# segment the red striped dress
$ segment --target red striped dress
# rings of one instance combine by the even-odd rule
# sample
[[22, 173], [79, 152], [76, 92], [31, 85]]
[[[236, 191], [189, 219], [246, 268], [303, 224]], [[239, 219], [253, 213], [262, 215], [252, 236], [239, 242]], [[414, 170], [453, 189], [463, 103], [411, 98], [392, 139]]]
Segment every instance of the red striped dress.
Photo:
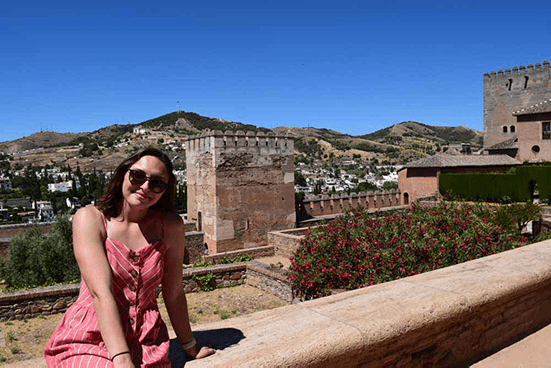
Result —
[[[123, 243], [108, 237], [105, 243], [105, 249], [112, 272], [112, 288], [119, 310], [121, 320], [128, 345], [132, 355], [132, 359], [136, 367], [170, 367], [169, 352], [169, 337], [167, 328], [160, 316], [156, 301], [156, 290], [163, 277], [165, 246], [162, 240], [135, 251], [128, 249]], [[82, 279], [79, 296], [72, 306], [68, 309], [45, 347], [45, 358], [48, 367], [114, 367], [100, 332], [93, 304], [93, 299], [84, 281]]]

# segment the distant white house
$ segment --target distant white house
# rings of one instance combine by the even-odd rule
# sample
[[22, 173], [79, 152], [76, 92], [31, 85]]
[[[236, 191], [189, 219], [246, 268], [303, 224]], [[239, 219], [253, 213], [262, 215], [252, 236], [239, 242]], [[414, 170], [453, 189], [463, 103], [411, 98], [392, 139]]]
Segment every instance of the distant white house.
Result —
[[44, 204], [39, 207], [38, 218], [40, 221], [45, 222], [53, 222], [54, 220], [54, 215], [53, 208], [51, 204]]
[[136, 127], [134, 128], [133, 129], [133, 133], [138, 135], [142, 135], [149, 134], [150, 132], [149, 130], [141, 127]]
[[[49, 183], [48, 186], [48, 191], [53, 192], [59, 191], [60, 192], [67, 192], [72, 188], [73, 182], [74, 181], [70, 180], [69, 181], [57, 183]], [[77, 188], [77, 190], [80, 186], [78, 182], [76, 184]]]

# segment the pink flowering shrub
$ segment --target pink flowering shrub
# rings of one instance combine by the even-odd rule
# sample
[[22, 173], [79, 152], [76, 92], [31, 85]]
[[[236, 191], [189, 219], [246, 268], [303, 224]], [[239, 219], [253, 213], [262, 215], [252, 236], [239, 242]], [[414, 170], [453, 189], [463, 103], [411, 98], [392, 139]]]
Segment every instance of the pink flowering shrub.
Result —
[[304, 299], [310, 299], [329, 295], [333, 289], [354, 289], [393, 280], [452, 265], [511, 249], [525, 244], [528, 240], [520, 235], [515, 226], [507, 226], [513, 221], [503, 221], [504, 216], [502, 212], [497, 216], [498, 207], [492, 208], [475, 205], [442, 203], [438, 206], [423, 208], [413, 203], [407, 210], [397, 211], [376, 217], [361, 209], [349, 212], [342, 217], [308, 232], [291, 259], [291, 266], [288, 275], [295, 296]]

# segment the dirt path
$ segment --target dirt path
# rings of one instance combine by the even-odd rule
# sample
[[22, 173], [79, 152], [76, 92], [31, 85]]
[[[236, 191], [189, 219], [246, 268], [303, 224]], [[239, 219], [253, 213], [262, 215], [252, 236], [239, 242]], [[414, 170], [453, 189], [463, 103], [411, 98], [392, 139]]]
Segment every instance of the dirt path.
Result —
[[[187, 295], [190, 318], [192, 326], [248, 314], [267, 309], [279, 307], [288, 304], [278, 298], [251, 286], [242, 285], [234, 287], [219, 289], [209, 292], [192, 293]], [[43, 348], [57, 325], [61, 319], [62, 314], [40, 317], [28, 320], [5, 322], [0, 323], [0, 365], [39, 357], [43, 356]], [[169, 329], [172, 329], [162, 299], [158, 299], [159, 307], [162, 316]]]

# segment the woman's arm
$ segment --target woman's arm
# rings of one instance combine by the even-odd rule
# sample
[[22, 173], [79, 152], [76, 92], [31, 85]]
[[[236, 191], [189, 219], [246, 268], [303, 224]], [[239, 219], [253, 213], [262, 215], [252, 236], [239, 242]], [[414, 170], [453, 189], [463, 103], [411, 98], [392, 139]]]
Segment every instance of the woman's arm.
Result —
[[[189, 343], [194, 339], [192, 333], [189, 319], [186, 296], [183, 289], [182, 278], [183, 262], [185, 243], [185, 226], [180, 216], [176, 214], [168, 214], [165, 221], [166, 227], [166, 236], [165, 240], [167, 247], [165, 258], [165, 266], [162, 287], [162, 293], [172, 326], [177, 335], [179, 342], [183, 346]], [[205, 357], [214, 353], [214, 350], [203, 346], [199, 351], [195, 345], [189, 344], [194, 345], [184, 350], [187, 356], [194, 358], [200, 358]]]
[[[125, 338], [119, 315], [119, 311], [111, 288], [111, 269], [104, 248], [105, 235], [102, 215], [95, 207], [87, 206], [77, 211], [73, 218], [73, 246], [76, 259], [83, 278], [93, 298], [93, 303], [102, 337], [111, 356], [124, 352], [130, 351]], [[113, 361], [116, 367], [133, 367], [130, 354], [119, 354]]]

